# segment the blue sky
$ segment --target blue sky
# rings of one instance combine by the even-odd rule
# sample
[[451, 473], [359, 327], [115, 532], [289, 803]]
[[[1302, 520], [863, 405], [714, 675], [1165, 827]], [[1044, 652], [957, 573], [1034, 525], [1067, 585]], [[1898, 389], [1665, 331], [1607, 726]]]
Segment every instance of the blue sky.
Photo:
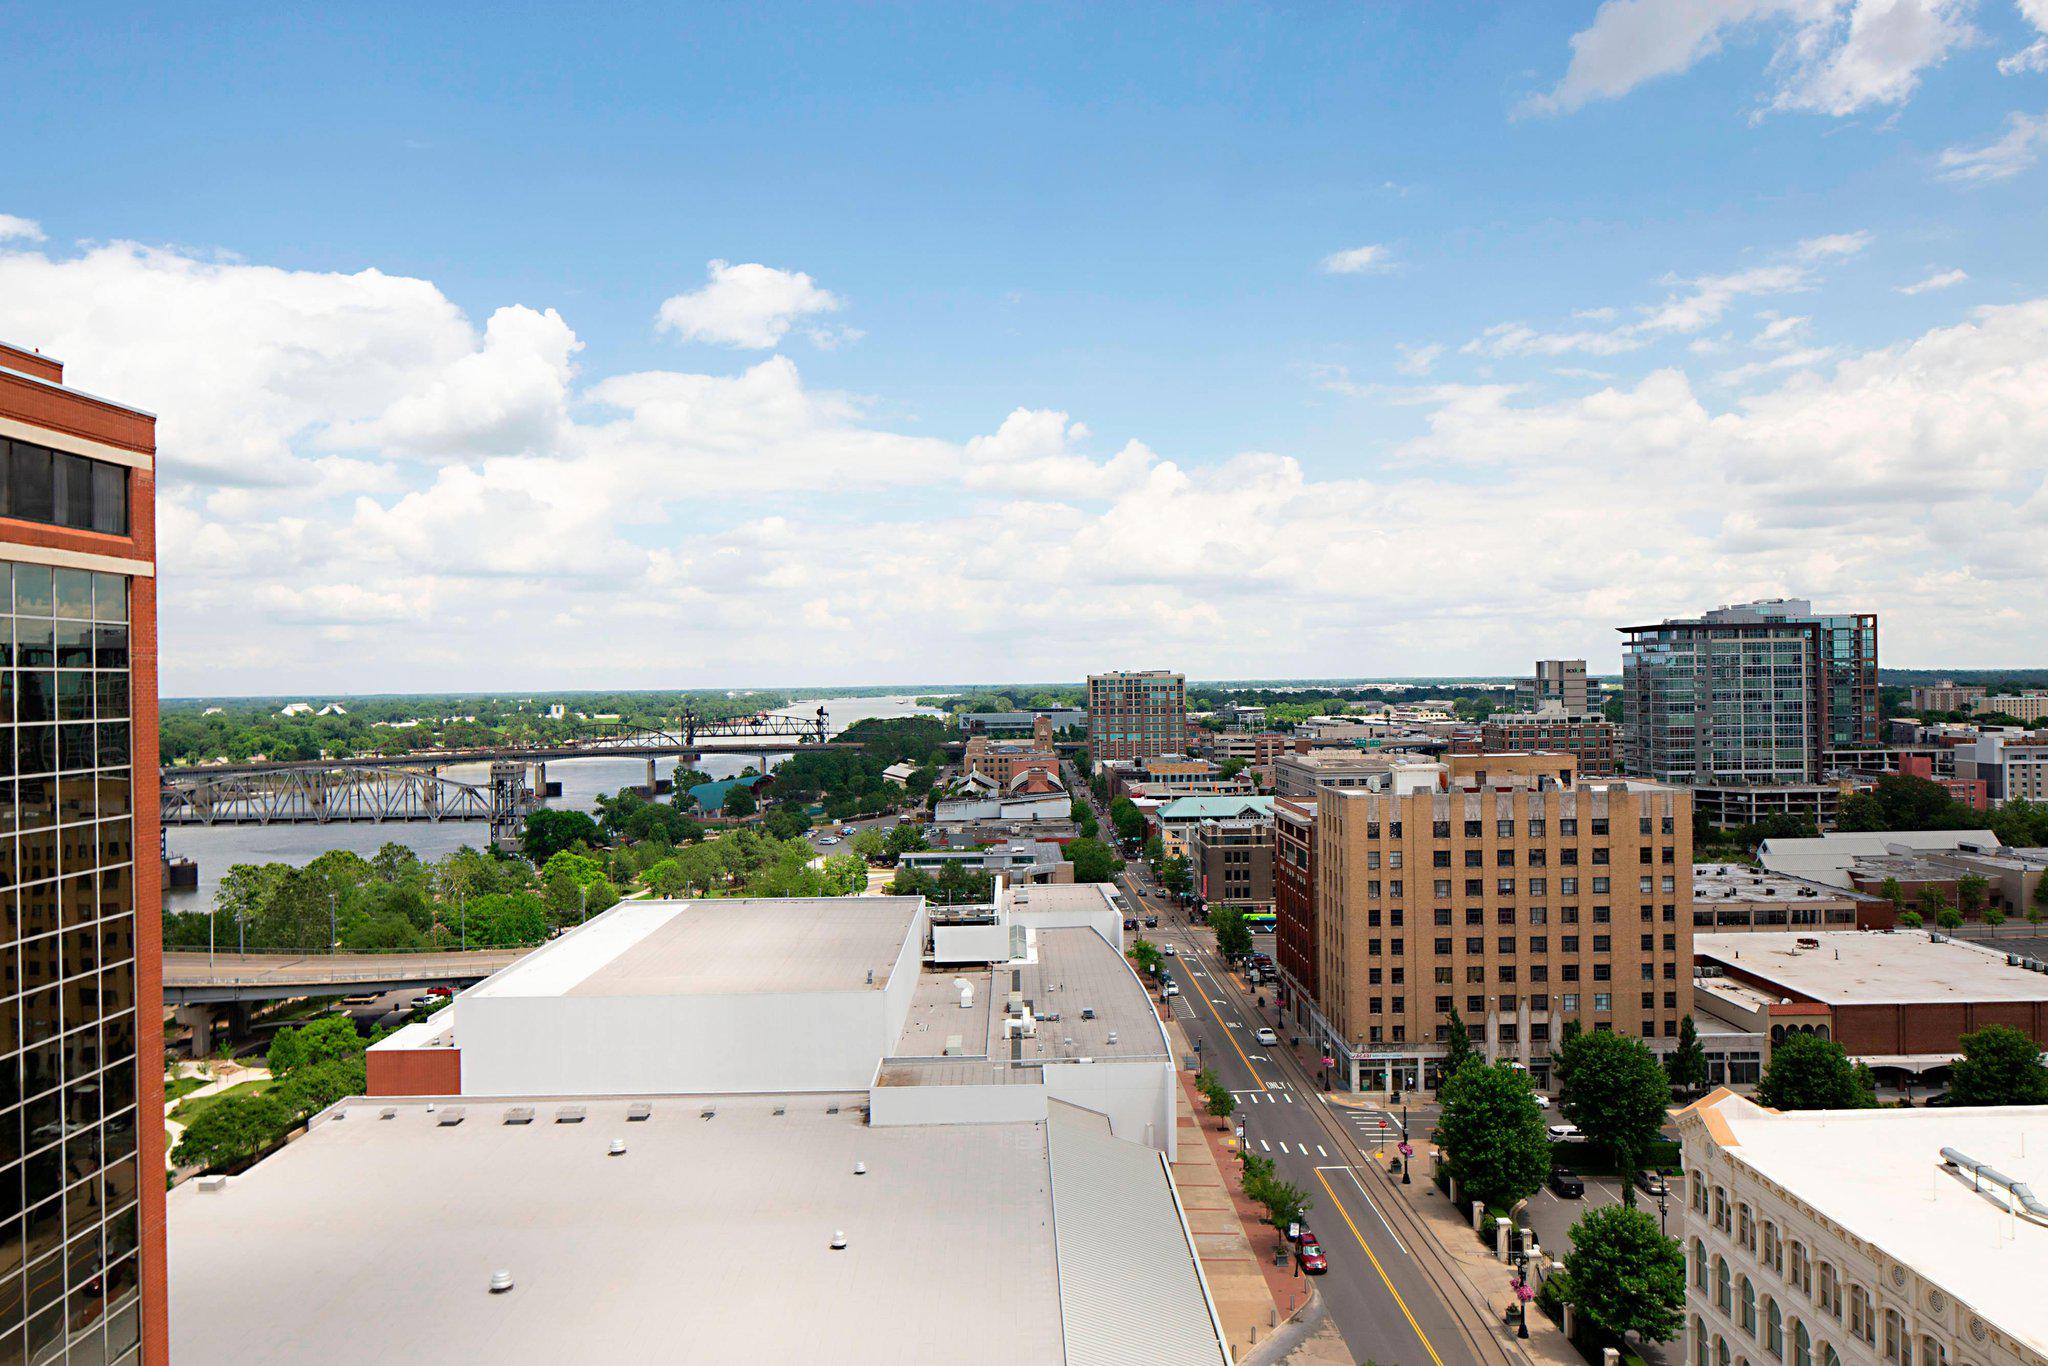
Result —
[[[101, 6], [15, 17], [14, 138], [0, 208], [27, 225], [0, 240], [0, 333], [62, 355], [75, 380], [165, 416], [165, 687], [587, 686], [1077, 675], [1089, 667], [1176, 665], [1205, 676], [1503, 670], [1556, 651], [1612, 664], [1614, 623], [1780, 590], [1886, 614], [1886, 658], [1901, 664], [2037, 664], [2043, 564], [2023, 536], [1977, 545], [1984, 517], [2043, 540], [2036, 388], [2048, 186], [2048, 8], [2038, 0], [1623, 0], [1599, 5], [749, 7], [744, 13], [610, 7], [603, 21], [454, 5], [283, 11], [233, 22]], [[230, 356], [196, 393], [164, 353]], [[541, 640], [505, 647], [507, 622], [546, 622]], [[704, 299], [711, 261], [743, 269]], [[1366, 269], [1331, 270], [1333, 255], [1369, 248]], [[602, 385], [637, 374], [667, 397]]]

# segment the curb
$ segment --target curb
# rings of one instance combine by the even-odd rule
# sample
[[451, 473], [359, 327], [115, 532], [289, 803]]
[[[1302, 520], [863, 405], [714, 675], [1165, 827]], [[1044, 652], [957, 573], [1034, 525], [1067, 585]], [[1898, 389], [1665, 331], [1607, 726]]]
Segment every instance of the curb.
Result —
[[1296, 1312], [1272, 1331], [1271, 1335], [1237, 1359], [1237, 1366], [1267, 1366], [1282, 1361], [1318, 1330], [1328, 1315], [1319, 1290], [1312, 1290], [1310, 1296]]

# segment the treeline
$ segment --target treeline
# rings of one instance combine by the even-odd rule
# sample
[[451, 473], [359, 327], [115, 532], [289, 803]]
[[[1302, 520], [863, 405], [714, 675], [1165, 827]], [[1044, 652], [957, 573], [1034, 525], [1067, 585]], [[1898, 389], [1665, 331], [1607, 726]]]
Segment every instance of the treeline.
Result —
[[[930, 791], [939, 768], [946, 760], [945, 742], [952, 737], [947, 722], [934, 717], [870, 718], [848, 728], [838, 739], [861, 743], [862, 749], [795, 753], [774, 769], [772, 791], [778, 807], [813, 802], [821, 803], [828, 819], [838, 821], [876, 814], [895, 808], [906, 794], [923, 795]], [[901, 762], [914, 765], [908, 781], [901, 786], [883, 777], [885, 770]]]
[[[584, 737], [604, 726], [658, 728], [672, 725], [686, 708], [707, 721], [744, 716], [790, 704], [788, 693], [755, 693], [730, 698], [723, 692], [666, 691], [637, 693], [543, 694], [495, 697], [450, 695], [169, 700], [163, 703], [159, 724], [162, 759], [167, 764], [254, 758], [288, 761], [403, 753], [422, 748], [468, 748], [496, 745], [561, 743]], [[332, 701], [347, 709], [345, 715], [281, 715], [282, 707], [301, 700], [318, 708]], [[576, 718], [576, 713], [619, 716], [619, 722], [597, 723]], [[570, 713], [560, 720], [545, 715], [558, 702]]]

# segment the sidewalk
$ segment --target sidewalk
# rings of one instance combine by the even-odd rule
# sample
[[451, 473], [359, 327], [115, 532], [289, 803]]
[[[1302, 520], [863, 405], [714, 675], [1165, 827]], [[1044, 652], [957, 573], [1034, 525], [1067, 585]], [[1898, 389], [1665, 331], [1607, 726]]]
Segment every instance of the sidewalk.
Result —
[[[1172, 1165], [1173, 1178], [1232, 1356], [1240, 1359], [1308, 1303], [1312, 1287], [1288, 1268], [1273, 1266], [1273, 1254], [1280, 1241], [1278, 1233], [1259, 1221], [1262, 1213], [1236, 1187], [1237, 1156], [1224, 1146], [1226, 1135], [1198, 1106], [1190, 1074], [1178, 1069], [1176, 1160]], [[1192, 1051], [1178, 1022], [1166, 1022], [1176, 1058]], [[1289, 1354], [1290, 1362], [1350, 1361], [1348, 1354], [1330, 1357]], [[1318, 1334], [1302, 1346], [1327, 1343], [1327, 1335]]]

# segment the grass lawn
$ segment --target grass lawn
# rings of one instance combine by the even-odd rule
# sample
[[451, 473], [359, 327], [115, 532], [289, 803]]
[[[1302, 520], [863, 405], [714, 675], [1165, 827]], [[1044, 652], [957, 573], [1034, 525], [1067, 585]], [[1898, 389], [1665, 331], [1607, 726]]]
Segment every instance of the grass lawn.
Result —
[[219, 1092], [181, 1102], [170, 1113], [170, 1117], [187, 1125], [206, 1109], [226, 1097], [242, 1095], [251, 1096], [261, 1095], [274, 1084], [273, 1079], [264, 1078], [241, 1083]]
[[175, 1102], [190, 1092], [208, 1084], [212, 1078], [201, 1075], [183, 1075], [175, 1077], [167, 1077], [165, 1083], [165, 1099], [167, 1103]]

